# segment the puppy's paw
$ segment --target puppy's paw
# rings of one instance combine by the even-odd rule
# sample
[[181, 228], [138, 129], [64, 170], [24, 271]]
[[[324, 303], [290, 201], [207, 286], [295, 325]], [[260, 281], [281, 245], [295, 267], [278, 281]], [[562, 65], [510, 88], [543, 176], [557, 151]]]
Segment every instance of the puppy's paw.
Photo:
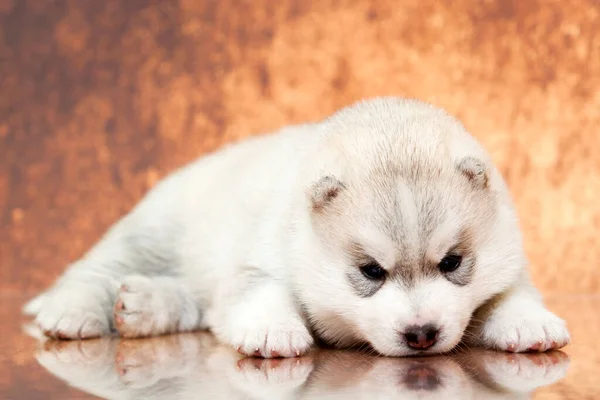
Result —
[[299, 319], [291, 318], [287, 320], [277, 321], [266, 321], [254, 320], [240, 326], [231, 328], [233, 333], [231, 343], [238, 352], [244, 355], [250, 356], [267, 358], [290, 357], [297, 357], [306, 353], [314, 343], [313, 338], [303, 323]]
[[124, 280], [118, 292], [114, 308], [114, 314], [115, 326], [121, 336], [131, 338], [153, 336], [175, 331], [180, 316], [178, 306], [180, 301], [168, 289], [149, 278], [141, 276], [130, 276]]
[[110, 333], [110, 326], [107, 311], [104, 307], [106, 300], [105, 290], [100, 287], [82, 287], [76, 286], [70, 287], [66, 286], [58, 288], [48, 295], [45, 302], [41, 307], [34, 321], [46, 336], [57, 339], [86, 339], [100, 337]]
[[483, 360], [486, 371], [489, 374], [493, 381], [511, 391], [525, 393], [531, 392], [537, 388], [549, 385], [563, 378], [566, 374], [570, 363], [567, 355], [559, 351], [555, 351], [541, 354], [537, 353], [515, 354], [488, 354], [484, 355]]
[[487, 347], [510, 352], [543, 351], [554, 349], [559, 349], [570, 343], [570, 336], [564, 321], [551, 312], [538, 305], [523, 309], [502, 309], [490, 316], [483, 326], [482, 333], [482, 342]]

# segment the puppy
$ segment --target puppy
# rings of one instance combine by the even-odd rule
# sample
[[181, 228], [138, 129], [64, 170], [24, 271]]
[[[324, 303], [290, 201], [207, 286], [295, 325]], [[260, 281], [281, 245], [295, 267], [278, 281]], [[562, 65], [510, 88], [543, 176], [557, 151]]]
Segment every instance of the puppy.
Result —
[[528, 275], [517, 217], [507, 187], [486, 152], [456, 119], [440, 109], [420, 101], [397, 98], [376, 98], [348, 106], [321, 122], [284, 128], [275, 134], [251, 138], [197, 160], [160, 181], [134, 209], [113, 226], [89, 252], [69, 267], [53, 286], [26, 305], [25, 310], [50, 338], [79, 339], [108, 335], [113, 329], [125, 337], [139, 337], [209, 328], [218, 338], [244, 354], [268, 358], [301, 356], [318, 340], [338, 348], [367, 345], [385, 357], [447, 352], [462, 342], [512, 352], [556, 350], [571, 340], [564, 322], [545, 308]]

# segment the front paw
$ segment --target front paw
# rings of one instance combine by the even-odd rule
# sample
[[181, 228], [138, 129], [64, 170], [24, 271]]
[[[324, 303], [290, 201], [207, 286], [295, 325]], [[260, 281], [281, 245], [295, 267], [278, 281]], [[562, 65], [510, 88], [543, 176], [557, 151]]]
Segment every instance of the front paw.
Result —
[[305, 354], [310, 348], [314, 342], [313, 338], [303, 323], [297, 319], [291, 319], [279, 321], [257, 320], [251, 321], [238, 327], [232, 327], [231, 343], [238, 352], [244, 355], [250, 356], [267, 358], [288, 357], [296, 357]]
[[489, 348], [512, 352], [539, 351], [545, 351], [553, 349], [559, 349], [570, 343], [570, 336], [564, 321], [551, 312], [538, 305], [527, 308], [499, 310], [490, 316], [484, 324], [481, 331], [483, 345]]
[[164, 289], [158, 285], [151, 278], [140, 276], [130, 276], [124, 280], [118, 292], [114, 308], [114, 316], [115, 326], [121, 336], [128, 338], [145, 337], [159, 335], [173, 330], [178, 318], [171, 310], [168, 293], [164, 293]]
[[35, 323], [47, 337], [58, 339], [88, 339], [103, 336], [110, 333], [110, 327], [107, 312], [104, 308], [106, 301], [106, 290], [101, 286], [89, 286], [73, 284], [58, 288], [46, 299], [35, 319]]

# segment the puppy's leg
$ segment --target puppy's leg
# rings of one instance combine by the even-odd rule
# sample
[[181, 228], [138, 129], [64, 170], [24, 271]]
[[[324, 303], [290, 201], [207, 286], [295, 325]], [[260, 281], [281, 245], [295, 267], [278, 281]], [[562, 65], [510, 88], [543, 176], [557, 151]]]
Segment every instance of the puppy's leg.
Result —
[[289, 288], [282, 282], [268, 276], [260, 276], [260, 279], [254, 279], [246, 275], [242, 278], [238, 277], [238, 282], [230, 282], [227, 288], [218, 294], [214, 305], [207, 316], [212, 331], [220, 340], [236, 348], [240, 353], [250, 356], [259, 356], [267, 358], [284, 357], [295, 357], [306, 353], [312, 345], [314, 341], [306, 326], [302, 317], [297, 309]]
[[482, 307], [474, 316], [471, 331], [466, 337], [474, 338], [475, 344], [495, 349], [514, 352], [535, 351], [543, 351], [562, 348], [570, 342], [570, 336], [564, 321], [548, 310], [544, 305], [537, 289], [531, 284], [528, 276], [524, 273], [520, 281], [511, 289]]
[[88, 261], [82, 260], [72, 266], [56, 283], [53, 287], [30, 302], [25, 308], [26, 313], [35, 315], [35, 322], [47, 336], [60, 339], [82, 339], [98, 337], [110, 333], [111, 327], [110, 313], [114, 299], [117, 285], [117, 281], [109, 275], [88, 265]]
[[135, 274], [124, 279], [117, 295], [114, 311], [115, 326], [122, 337], [139, 337], [159, 335], [169, 333], [189, 331], [201, 328], [201, 313], [193, 295], [183, 280], [169, 277], [158, 277], [150, 278]]
[[35, 322], [50, 337], [65, 339], [78, 339], [98, 337], [108, 334], [113, 327], [113, 309], [118, 288], [125, 276], [133, 274], [141, 274], [153, 276], [173, 274], [172, 252], [167, 241], [156, 237], [156, 233], [150, 229], [140, 230], [139, 222], [128, 215], [119, 222], [81, 259], [70, 266], [51, 288], [28, 303], [24, 309], [25, 313], [35, 316]]

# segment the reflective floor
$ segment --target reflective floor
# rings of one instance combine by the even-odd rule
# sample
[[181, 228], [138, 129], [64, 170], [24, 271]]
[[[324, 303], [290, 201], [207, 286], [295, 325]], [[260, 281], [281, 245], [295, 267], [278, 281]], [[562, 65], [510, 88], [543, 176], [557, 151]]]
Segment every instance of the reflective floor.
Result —
[[208, 333], [180, 334], [149, 339], [127, 340], [112, 338], [83, 341], [39, 341], [23, 333], [24, 320], [17, 312], [22, 302], [15, 298], [3, 297], [0, 315], [3, 321], [0, 366], [0, 399], [7, 399], [221, 399], [350, 399], [354, 398], [409, 399], [600, 399], [600, 345], [600, 297], [560, 297], [548, 298], [549, 307], [566, 318], [573, 336], [573, 343], [562, 351], [544, 353], [512, 354], [473, 349], [448, 356], [412, 358], [384, 358], [351, 352], [316, 350], [303, 358], [268, 360], [245, 358], [220, 344]]

